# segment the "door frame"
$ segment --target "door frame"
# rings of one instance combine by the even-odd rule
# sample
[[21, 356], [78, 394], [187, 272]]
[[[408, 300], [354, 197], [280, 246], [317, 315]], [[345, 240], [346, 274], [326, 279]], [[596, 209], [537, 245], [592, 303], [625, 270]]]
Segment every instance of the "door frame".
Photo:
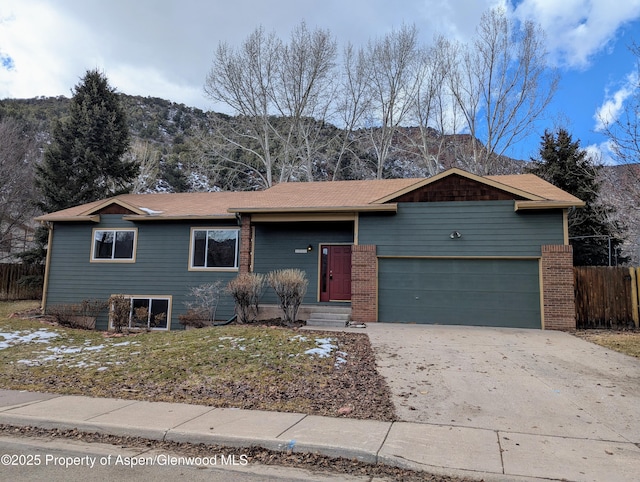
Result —
[[[351, 302], [351, 297], [348, 299], [331, 299], [331, 292], [329, 282], [330, 248], [335, 247], [353, 246], [353, 243], [319, 243], [318, 268], [318, 302]], [[349, 275], [349, 284], [351, 284], [351, 278]], [[329, 251], [325, 255], [325, 248]], [[352, 271], [350, 266], [349, 273]], [[324, 291], [325, 285], [327, 289]]]

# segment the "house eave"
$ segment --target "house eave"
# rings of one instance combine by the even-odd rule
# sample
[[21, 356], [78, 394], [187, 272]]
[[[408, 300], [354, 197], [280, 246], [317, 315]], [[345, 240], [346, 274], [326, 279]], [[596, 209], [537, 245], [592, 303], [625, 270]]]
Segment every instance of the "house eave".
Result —
[[34, 218], [35, 221], [42, 222], [89, 222], [100, 223], [100, 215], [96, 214], [97, 215], [90, 215], [68, 216], [56, 216], [44, 215]]
[[246, 208], [230, 208], [228, 211], [232, 213], [245, 214], [283, 214], [306, 213], [312, 214], [317, 213], [325, 214], [338, 213], [378, 212], [397, 212], [397, 203], [391, 203], [383, 205], [376, 204], [355, 206], [329, 206], [325, 207], [321, 206], [311, 207], [292, 207]]
[[514, 202], [514, 210], [517, 211], [526, 210], [549, 209], [567, 209], [572, 207], [581, 208], [585, 206], [584, 202], [579, 203], [575, 202], [563, 201], [554, 201], [548, 200], [538, 201], [522, 200], [518, 200]]
[[121, 218], [126, 221], [138, 222], [143, 221], [176, 221], [207, 220], [235, 220], [236, 218], [235, 214], [198, 215], [150, 215], [125, 215]]

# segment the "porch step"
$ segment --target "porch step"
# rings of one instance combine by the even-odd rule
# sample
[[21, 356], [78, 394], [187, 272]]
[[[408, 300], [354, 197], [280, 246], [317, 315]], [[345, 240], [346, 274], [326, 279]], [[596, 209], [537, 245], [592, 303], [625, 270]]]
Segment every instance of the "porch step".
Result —
[[346, 327], [347, 323], [350, 319], [350, 313], [342, 312], [325, 312], [315, 311], [317, 312], [312, 312], [306, 323], [307, 326], [324, 327]]

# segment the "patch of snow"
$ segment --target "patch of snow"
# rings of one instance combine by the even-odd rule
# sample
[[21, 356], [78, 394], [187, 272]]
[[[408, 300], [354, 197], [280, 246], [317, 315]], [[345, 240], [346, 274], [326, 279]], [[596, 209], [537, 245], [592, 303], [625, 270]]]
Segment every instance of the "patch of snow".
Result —
[[87, 351], [100, 351], [105, 348], [105, 345], [97, 345], [95, 346], [86, 347], [85, 349]]
[[61, 354], [66, 354], [82, 352], [83, 348], [75, 347], [69, 347], [63, 346], [61, 347], [50, 347], [46, 348], [46, 350], [54, 353]]
[[104, 371], [108, 369], [108, 367], [101, 367], [97, 368], [97, 371]]
[[337, 351], [336, 354], [336, 361], [334, 367], [339, 368], [341, 364], [345, 364], [347, 361], [346, 356], [347, 358], [347, 353], [346, 353], [342, 351]]
[[164, 212], [162, 211], [156, 211], [149, 208], [141, 207], [139, 209], [145, 212], [150, 215], [156, 215], [161, 214]]
[[315, 342], [318, 347], [307, 350], [303, 353], [311, 355], [317, 355], [321, 358], [330, 357], [331, 353], [337, 346], [332, 343], [334, 339], [328, 338], [316, 338]]
[[39, 343], [48, 343], [51, 338], [59, 337], [59, 333], [52, 332], [45, 329], [40, 329], [33, 332], [26, 331], [4, 332], [0, 332], [0, 337], [5, 339], [0, 342], [0, 349], [5, 349], [18, 344], [34, 342]]

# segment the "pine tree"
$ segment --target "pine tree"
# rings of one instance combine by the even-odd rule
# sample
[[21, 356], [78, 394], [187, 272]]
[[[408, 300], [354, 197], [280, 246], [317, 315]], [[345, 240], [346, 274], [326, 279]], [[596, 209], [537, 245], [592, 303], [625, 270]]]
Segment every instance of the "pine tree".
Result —
[[123, 192], [127, 192], [137, 173], [138, 167], [133, 161], [123, 161], [123, 154], [128, 150], [130, 139], [126, 116], [115, 89], [110, 86], [105, 75], [97, 70], [89, 70], [74, 90], [74, 94], [71, 100], [69, 116], [56, 123], [53, 128], [52, 141], [44, 153], [43, 163], [37, 168], [36, 184], [42, 195], [40, 206], [44, 212], [51, 212], [115, 195]]
[[[42, 164], [36, 166], [36, 176], [35, 183], [41, 194], [38, 206], [45, 214], [119, 194], [128, 191], [138, 172], [138, 166], [135, 162], [123, 160], [123, 156], [129, 147], [130, 139], [126, 116], [117, 93], [109, 84], [105, 75], [97, 70], [89, 70], [74, 90], [68, 116], [53, 124], [52, 141], [45, 151]], [[36, 231], [36, 246], [20, 255], [24, 264], [42, 264], [46, 256], [47, 229], [43, 227]], [[36, 285], [41, 280], [26, 280]]]
[[[568, 216], [570, 244], [574, 247], [574, 266], [588, 266], [607, 265], [622, 243], [623, 229], [613, 218], [614, 207], [606, 204], [600, 200], [600, 189], [599, 172], [602, 167], [594, 163], [585, 150], [581, 149], [579, 141], [573, 141], [571, 136], [565, 129], [561, 128], [554, 132], [546, 131], [542, 137], [539, 159], [533, 159], [528, 171], [541, 177], [585, 202], [585, 208], [571, 209]], [[618, 262], [625, 261], [620, 258], [616, 258]]]

